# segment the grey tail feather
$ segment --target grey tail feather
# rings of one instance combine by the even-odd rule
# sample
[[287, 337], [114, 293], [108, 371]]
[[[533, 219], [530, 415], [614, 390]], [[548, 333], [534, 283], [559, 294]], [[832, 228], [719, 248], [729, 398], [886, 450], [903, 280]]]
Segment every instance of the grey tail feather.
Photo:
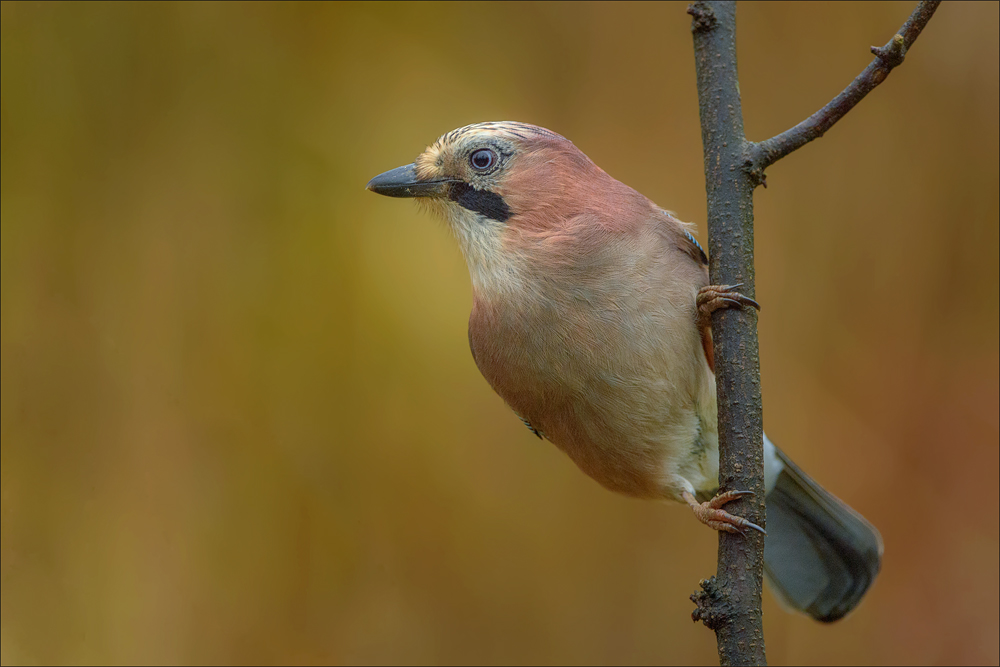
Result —
[[765, 572], [779, 598], [791, 607], [823, 622], [836, 621], [854, 609], [871, 585], [879, 571], [883, 545], [878, 531], [859, 514], [820, 486], [800, 469], [779, 449], [778, 454], [784, 465], [773, 488], [766, 498], [768, 536], [765, 541]]

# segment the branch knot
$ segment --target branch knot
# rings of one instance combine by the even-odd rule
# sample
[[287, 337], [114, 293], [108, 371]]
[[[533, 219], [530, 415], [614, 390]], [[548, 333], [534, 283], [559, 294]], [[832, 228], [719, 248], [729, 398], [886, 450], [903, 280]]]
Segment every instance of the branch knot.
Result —
[[695, 33], [706, 32], [713, 29], [715, 27], [717, 20], [712, 8], [704, 2], [699, 1], [688, 6], [687, 13], [693, 17], [691, 30]]
[[904, 38], [902, 34], [897, 34], [883, 47], [878, 47], [872, 46], [870, 50], [881, 62], [885, 68], [891, 69], [902, 64], [906, 54], [906, 46]]
[[707, 579], [701, 580], [699, 584], [703, 590], [693, 593], [689, 598], [696, 604], [696, 608], [692, 613], [692, 622], [702, 621], [709, 629], [716, 630], [726, 624], [732, 616], [732, 609], [725, 595], [720, 591], [715, 575]]

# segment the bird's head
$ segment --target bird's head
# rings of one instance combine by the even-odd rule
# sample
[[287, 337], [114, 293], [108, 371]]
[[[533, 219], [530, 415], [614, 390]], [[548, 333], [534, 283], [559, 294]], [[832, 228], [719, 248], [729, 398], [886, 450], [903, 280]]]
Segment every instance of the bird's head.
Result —
[[589, 212], [602, 219], [615, 211], [636, 206], [648, 209], [648, 200], [606, 174], [568, 140], [544, 128], [516, 122], [489, 122], [470, 125], [446, 133], [416, 158], [415, 162], [384, 173], [369, 181], [367, 189], [386, 196], [417, 198], [447, 220], [459, 239], [474, 280], [495, 269], [508, 270], [510, 262], [523, 255], [534, 242], [566, 234], [574, 224]]

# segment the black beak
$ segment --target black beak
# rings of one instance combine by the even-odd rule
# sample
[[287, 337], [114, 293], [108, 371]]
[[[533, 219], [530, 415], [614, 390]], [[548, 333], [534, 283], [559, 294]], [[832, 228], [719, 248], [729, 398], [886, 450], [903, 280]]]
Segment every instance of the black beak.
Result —
[[446, 179], [423, 181], [418, 178], [413, 163], [393, 169], [375, 177], [367, 184], [366, 189], [382, 195], [393, 197], [424, 197], [443, 196], [447, 191], [447, 184], [455, 182], [455, 179]]

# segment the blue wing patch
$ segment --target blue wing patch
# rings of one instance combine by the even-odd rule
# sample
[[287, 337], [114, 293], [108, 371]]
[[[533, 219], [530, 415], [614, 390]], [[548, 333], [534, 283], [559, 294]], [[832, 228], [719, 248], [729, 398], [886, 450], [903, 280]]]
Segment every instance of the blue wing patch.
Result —
[[702, 247], [695, 237], [688, 231], [684, 229], [684, 233], [686, 237], [694, 246], [698, 251], [700, 253], [700, 257], [703, 264], [708, 264], [708, 259], [707, 255]]
[[525, 419], [519, 416], [519, 418], [526, 427], [540, 439], [544, 439], [544, 434], [540, 431], [534, 427], [533, 427], [531, 423]]

